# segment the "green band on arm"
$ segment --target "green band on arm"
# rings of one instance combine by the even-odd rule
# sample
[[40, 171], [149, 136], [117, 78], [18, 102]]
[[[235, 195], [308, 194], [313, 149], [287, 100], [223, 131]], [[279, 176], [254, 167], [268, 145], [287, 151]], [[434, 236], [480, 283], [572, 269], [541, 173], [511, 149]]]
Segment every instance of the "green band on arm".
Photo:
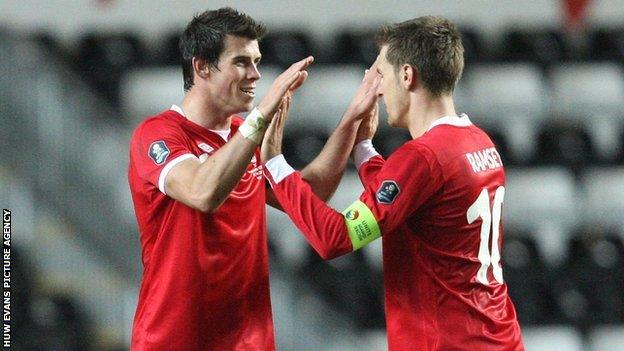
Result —
[[354, 251], [368, 244], [381, 236], [381, 231], [377, 222], [371, 210], [361, 201], [357, 200], [344, 210], [342, 213], [345, 219], [345, 223], [348, 228], [348, 232]]

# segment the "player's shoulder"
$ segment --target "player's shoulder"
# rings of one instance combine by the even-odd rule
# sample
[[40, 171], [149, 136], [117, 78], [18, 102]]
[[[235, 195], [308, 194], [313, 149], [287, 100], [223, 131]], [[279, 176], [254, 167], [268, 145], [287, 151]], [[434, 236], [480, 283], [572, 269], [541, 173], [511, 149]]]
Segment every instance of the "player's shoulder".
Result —
[[407, 141], [399, 147], [397, 148], [395, 152], [408, 152], [406, 153], [417, 151], [426, 151], [430, 150], [430, 148], [426, 140], [424, 140], [421, 138], [417, 138], [415, 139], [409, 140]]
[[413, 161], [419, 159], [426, 159], [431, 161], [436, 158], [436, 154], [433, 148], [424, 140], [420, 138], [416, 138], [408, 141], [401, 145], [394, 151], [390, 157], [393, 158], [405, 161], [405, 160], [409, 160]]
[[443, 167], [454, 167], [458, 162], [462, 163], [467, 162], [477, 174], [482, 171], [498, 169], [503, 167], [502, 160], [492, 140], [487, 133], [477, 126], [471, 123], [471, 124], [461, 128], [456, 128], [452, 126], [443, 125], [432, 129], [422, 137], [419, 141], [429, 146], [432, 151], [435, 155], [437, 162]]
[[[459, 120], [453, 120], [452, 123], [443, 123], [436, 125], [422, 135], [417, 140], [435, 150], [451, 150], [455, 148], [463, 148], [472, 143], [481, 144], [486, 143], [491, 143], [491, 140], [487, 133], [469, 120], [467, 116], [465, 116]], [[460, 120], [465, 118], [465, 121]]]
[[489, 148], [494, 146], [488, 135], [481, 129], [470, 121], [466, 115], [461, 118], [450, 118], [433, 125], [429, 130], [419, 137], [410, 142], [414, 147], [418, 146], [420, 150], [427, 150], [436, 160], [440, 165], [444, 165], [460, 156], [472, 151]]
[[177, 112], [170, 110], [166, 110], [151, 116], [146, 117], [143, 121], [140, 122], [136, 129], [141, 129], [151, 127], [172, 127], [179, 126], [178, 118], [176, 118]]
[[417, 139], [422, 141], [424, 143], [433, 144], [449, 140], [446, 138], [460, 136], [469, 133], [474, 133], [478, 128], [466, 116], [461, 118], [448, 119], [446, 122], [439, 122], [435, 123], [422, 135]]
[[172, 129], [176, 129], [180, 128], [180, 124], [176, 116], [176, 112], [172, 110], [165, 110], [155, 115], [149, 116], [140, 122], [136, 127], [133, 133], [133, 138], [148, 132], [160, 131]]

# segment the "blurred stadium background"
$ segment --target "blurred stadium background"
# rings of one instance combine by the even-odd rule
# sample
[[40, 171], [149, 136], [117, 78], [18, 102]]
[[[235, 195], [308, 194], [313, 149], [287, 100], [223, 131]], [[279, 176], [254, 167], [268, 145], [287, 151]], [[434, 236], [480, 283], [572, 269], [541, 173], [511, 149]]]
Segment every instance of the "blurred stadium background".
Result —
[[[509, 171], [504, 211], [504, 272], [521, 321], [527, 350], [606, 351], [624, 350], [624, 0], [499, 0], [384, 3], [370, 0], [336, 2], [321, 0], [234, 1], [94, 0], [3, 0], [0, 5], [0, 199], [3, 207], [13, 209], [13, 341], [15, 350], [127, 350], [141, 272], [138, 236], [126, 179], [127, 143], [134, 126], [145, 116], [180, 102], [183, 95], [176, 37], [194, 13], [228, 4], [266, 23], [271, 32], [262, 43], [260, 94], [285, 65], [310, 53], [317, 57], [308, 81], [294, 99], [285, 146], [286, 159], [301, 167], [314, 157], [337, 122], [376, 51], [372, 35], [381, 23], [400, 21], [425, 14], [439, 14], [454, 20], [463, 32], [467, 66], [456, 95], [457, 108], [493, 135]], [[272, 294], [278, 350], [385, 350], [385, 340], [381, 280], [381, 247], [378, 243], [352, 255], [325, 263], [312, 253], [285, 216], [269, 208]], [[331, 204], [341, 210], [362, 190], [352, 165]], [[382, 123], [374, 144], [386, 156], [408, 137]]]

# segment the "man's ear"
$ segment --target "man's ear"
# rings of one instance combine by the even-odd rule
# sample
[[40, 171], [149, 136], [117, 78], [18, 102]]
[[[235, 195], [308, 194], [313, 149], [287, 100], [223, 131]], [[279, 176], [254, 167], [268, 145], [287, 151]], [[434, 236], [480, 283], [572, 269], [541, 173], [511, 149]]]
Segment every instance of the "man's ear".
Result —
[[193, 57], [192, 61], [192, 65], [194, 73], [195, 74], [203, 79], [207, 79], [210, 75], [210, 68], [206, 61], [202, 59], [195, 57]]
[[407, 90], [414, 90], [418, 84], [419, 77], [418, 72], [414, 66], [408, 64], [404, 64], [401, 68], [400, 73], [399, 71], [400, 76], [400, 80], [403, 86]]

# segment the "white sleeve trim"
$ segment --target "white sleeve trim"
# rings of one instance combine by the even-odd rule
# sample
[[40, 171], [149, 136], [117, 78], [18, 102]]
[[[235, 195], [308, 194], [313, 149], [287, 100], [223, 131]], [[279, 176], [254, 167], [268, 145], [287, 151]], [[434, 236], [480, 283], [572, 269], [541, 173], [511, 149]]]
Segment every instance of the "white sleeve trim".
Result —
[[282, 153], [270, 159], [265, 165], [267, 169], [271, 175], [275, 184], [279, 184], [282, 180], [296, 171], [287, 163]]
[[363, 163], [367, 161], [371, 158], [380, 154], [375, 150], [371, 139], [367, 139], [358, 143], [354, 148], [354, 163], [358, 171]]
[[187, 159], [192, 158], [197, 158], [195, 155], [191, 154], [183, 154], [168, 162], [162, 170], [159, 176], [158, 187], [161, 192], [166, 195], [165, 188], [165, 181], [166, 177], [173, 167], [179, 163]]

